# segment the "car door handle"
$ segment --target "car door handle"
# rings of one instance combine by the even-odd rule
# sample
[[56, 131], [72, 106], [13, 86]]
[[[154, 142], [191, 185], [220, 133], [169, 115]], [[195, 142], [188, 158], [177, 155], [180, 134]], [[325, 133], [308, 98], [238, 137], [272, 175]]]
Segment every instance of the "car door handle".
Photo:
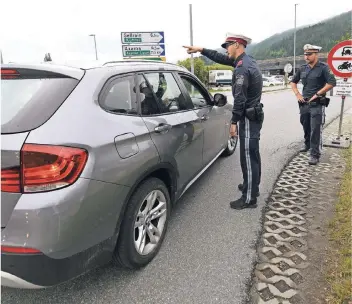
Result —
[[201, 121], [207, 121], [209, 118], [209, 116], [205, 115], [204, 114], [201, 118]]
[[172, 127], [170, 124], [161, 124], [157, 126], [156, 126], [154, 130], [155, 130], [156, 133], [165, 133], [169, 131]]

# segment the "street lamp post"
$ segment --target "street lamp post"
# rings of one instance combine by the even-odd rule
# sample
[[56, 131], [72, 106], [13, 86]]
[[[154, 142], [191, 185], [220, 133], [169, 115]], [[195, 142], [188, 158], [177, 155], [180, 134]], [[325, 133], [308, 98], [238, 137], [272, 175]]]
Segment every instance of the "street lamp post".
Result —
[[96, 60], [98, 60], [97, 50], [96, 39], [96, 35], [95, 34], [91, 34], [88, 36], [92, 36], [94, 39], [95, 50]]
[[293, 64], [294, 62], [293, 69], [293, 76], [296, 72], [296, 8], [298, 4], [295, 4], [295, 13], [294, 28], [294, 59]]
[[[190, 23], [190, 43], [192, 47], [193, 45], [193, 28], [192, 11], [192, 4], [189, 4]], [[194, 63], [193, 52], [191, 55], [191, 73], [194, 74]]]

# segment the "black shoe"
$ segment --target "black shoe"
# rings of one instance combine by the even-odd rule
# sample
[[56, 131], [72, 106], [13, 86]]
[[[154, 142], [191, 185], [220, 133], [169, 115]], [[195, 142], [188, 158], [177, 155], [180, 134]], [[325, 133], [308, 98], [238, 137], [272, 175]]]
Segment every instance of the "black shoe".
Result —
[[257, 208], [257, 204], [256, 201], [249, 201], [251, 202], [247, 204], [242, 198], [240, 198], [234, 201], [230, 202], [230, 207], [233, 209], [239, 210], [247, 208]]
[[306, 146], [305, 146], [301, 148], [300, 151], [301, 152], [305, 152], [309, 151], [310, 147]]
[[[239, 184], [238, 187], [238, 188], [242, 193], [243, 191], [243, 184]], [[260, 196], [260, 192], [258, 192], [257, 195], [258, 198]]]
[[312, 156], [311, 155], [309, 162], [308, 160], [309, 165], [317, 165], [319, 161], [319, 158]]

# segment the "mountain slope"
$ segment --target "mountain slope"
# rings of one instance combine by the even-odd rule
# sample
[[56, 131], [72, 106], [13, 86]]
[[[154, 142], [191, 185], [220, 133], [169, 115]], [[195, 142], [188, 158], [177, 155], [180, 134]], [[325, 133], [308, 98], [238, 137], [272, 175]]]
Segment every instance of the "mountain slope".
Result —
[[[347, 33], [351, 32], [351, 11], [342, 14], [315, 24], [298, 29], [296, 35], [296, 54], [299, 55], [303, 54], [303, 48], [304, 44], [309, 43], [321, 46], [323, 51], [328, 52], [333, 47], [337, 40]], [[294, 33], [294, 29], [292, 29], [271, 37], [253, 46], [249, 53], [257, 59], [265, 59], [290, 56], [294, 55], [293, 47]]]
[[[308, 43], [321, 46], [323, 52], [329, 52], [330, 50], [341, 37], [344, 36], [350, 39], [351, 37], [352, 11], [347, 12], [339, 15], [322, 21], [317, 24], [299, 27], [297, 28], [296, 37], [296, 55], [303, 55], [303, 46]], [[258, 60], [285, 57], [294, 55], [293, 47], [294, 35], [294, 29], [291, 29], [284, 32], [276, 34], [258, 43], [249, 45], [247, 48], [246, 52]], [[207, 65], [213, 64], [212, 61], [202, 56], [202, 58]], [[223, 48], [216, 51], [224, 52]]]

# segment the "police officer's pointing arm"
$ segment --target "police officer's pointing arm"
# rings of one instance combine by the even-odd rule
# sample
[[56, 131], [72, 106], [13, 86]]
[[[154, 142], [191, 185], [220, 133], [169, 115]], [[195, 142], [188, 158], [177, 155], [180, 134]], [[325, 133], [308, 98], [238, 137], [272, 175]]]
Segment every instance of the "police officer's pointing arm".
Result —
[[234, 60], [232, 59], [228, 56], [220, 53], [214, 50], [206, 49], [201, 47], [193, 46], [185, 46], [183, 47], [188, 49], [187, 51], [189, 54], [194, 53], [200, 52], [203, 55], [207, 57], [217, 63], [232, 66], [234, 66]]
[[234, 95], [234, 103], [232, 113], [232, 122], [236, 122], [236, 123], [243, 117], [245, 109], [245, 104], [247, 100], [248, 78], [248, 69], [242, 66], [236, 68], [235, 72]]
[[232, 59], [228, 56], [224, 54], [222, 54], [214, 50], [212, 50], [204, 48], [202, 52], [200, 53], [215, 62], [221, 64], [225, 65], [234, 66], [234, 60]]

